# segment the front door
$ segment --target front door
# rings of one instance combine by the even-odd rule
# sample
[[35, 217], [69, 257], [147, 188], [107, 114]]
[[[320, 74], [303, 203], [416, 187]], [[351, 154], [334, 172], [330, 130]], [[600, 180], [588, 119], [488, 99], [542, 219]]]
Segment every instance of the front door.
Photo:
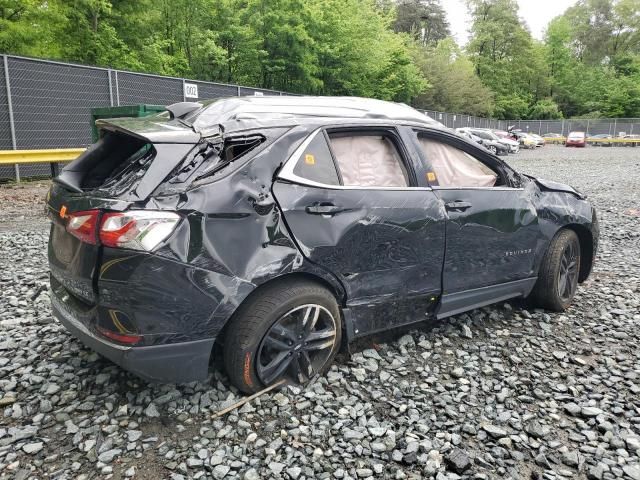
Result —
[[530, 198], [530, 193], [515, 182], [501, 162], [473, 145], [446, 135], [430, 134], [417, 132], [417, 139], [424, 156], [434, 172], [437, 184], [433, 186], [435, 194], [443, 203], [448, 217], [446, 229], [446, 248], [443, 272], [443, 296], [439, 316], [447, 316], [467, 309], [505, 299], [526, 294], [535, 282], [535, 259], [538, 246], [544, 242], [539, 228], [537, 212]]
[[441, 272], [444, 250], [445, 215], [440, 202], [431, 189], [416, 186], [414, 160], [407, 153], [394, 128], [359, 129], [316, 131], [296, 152], [286, 164], [274, 185], [273, 192], [296, 241], [306, 257], [334, 274], [344, 285], [347, 294], [346, 305], [354, 327], [351, 336], [358, 336], [425, 319], [434, 309], [441, 291]]

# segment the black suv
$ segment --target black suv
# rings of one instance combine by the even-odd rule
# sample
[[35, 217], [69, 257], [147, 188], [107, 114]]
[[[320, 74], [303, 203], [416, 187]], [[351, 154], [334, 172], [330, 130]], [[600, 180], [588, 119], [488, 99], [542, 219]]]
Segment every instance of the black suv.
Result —
[[598, 227], [595, 211], [583, 195], [568, 186], [519, 174], [492, 154], [408, 106], [365, 98], [283, 97], [224, 98], [211, 102], [173, 104], [162, 114], [145, 118], [98, 121], [102, 138], [57, 176], [46, 200], [52, 223], [49, 245], [53, 313], [83, 343], [127, 369], [150, 381], [181, 382], [206, 379], [215, 342], [222, 348], [227, 375], [239, 389], [250, 393], [282, 379], [303, 384], [326, 368], [341, 346], [357, 337], [431, 318], [439, 319], [513, 297], [530, 297], [538, 306], [561, 311], [569, 306], [578, 284], [589, 276], [597, 247]]

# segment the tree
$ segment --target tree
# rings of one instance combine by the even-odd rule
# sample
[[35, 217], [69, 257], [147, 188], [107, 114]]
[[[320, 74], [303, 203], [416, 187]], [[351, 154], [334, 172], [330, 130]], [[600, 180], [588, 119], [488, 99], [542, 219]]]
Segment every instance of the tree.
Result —
[[518, 17], [518, 6], [516, 0], [468, 0], [467, 2], [473, 21], [470, 40], [467, 50], [483, 83], [496, 93], [496, 115], [500, 118], [519, 118], [528, 111], [529, 106], [536, 99], [538, 82], [534, 80], [536, 68], [540, 66], [539, 58], [536, 54], [531, 36]]
[[529, 118], [536, 119], [559, 119], [564, 117], [558, 106], [551, 98], [547, 98], [537, 101], [531, 108], [528, 114]]
[[547, 62], [549, 66], [550, 94], [566, 116], [634, 116], [640, 114], [638, 107], [638, 93], [640, 86], [640, 48], [638, 35], [640, 22], [640, 0], [582, 0], [550, 23], [545, 38]]
[[415, 99], [414, 104], [420, 108], [476, 115], [491, 115], [494, 108], [493, 94], [489, 88], [484, 85], [476, 74], [472, 62], [463, 54], [453, 39], [449, 38], [442, 41], [435, 47], [424, 47], [418, 50], [416, 61], [430, 85], [426, 90]]
[[393, 27], [396, 32], [403, 32], [411, 34], [418, 43], [424, 46], [429, 45], [433, 45], [442, 40], [450, 36], [449, 24], [447, 20], [446, 13], [438, 0], [401, 0], [397, 3], [396, 10], [396, 18]]

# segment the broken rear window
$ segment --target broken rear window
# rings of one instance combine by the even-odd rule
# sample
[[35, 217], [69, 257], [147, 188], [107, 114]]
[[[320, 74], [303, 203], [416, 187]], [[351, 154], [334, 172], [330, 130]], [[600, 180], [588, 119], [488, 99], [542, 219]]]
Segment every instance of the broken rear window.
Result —
[[253, 150], [266, 140], [264, 136], [257, 135], [251, 135], [231, 137], [227, 139], [201, 143], [196, 146], [174, 170], [168, 177], [162, 189], [163, 193], [168, 193], [186, 185], [190, 185], [210, 177], [216, 173]]
[[152, 145], [136, 137], [116, 132], [106, 132], [93, 148], [84, 155], [83, 162], [93, 165], [83, 176], [81, 186], [82, 190], [104, 190], [113, 195], [118, 195], [132, 187], [145, 173], [155, 156], [155, 150]]

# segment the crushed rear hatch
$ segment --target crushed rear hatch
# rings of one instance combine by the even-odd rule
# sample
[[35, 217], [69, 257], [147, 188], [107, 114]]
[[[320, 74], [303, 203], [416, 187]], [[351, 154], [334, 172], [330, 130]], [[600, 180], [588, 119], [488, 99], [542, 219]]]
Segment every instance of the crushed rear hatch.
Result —
[[52, 221], [48, 253], [53, 283], [57, 282], [81, 301], [92, 304], [96, 301], [97, 289], [97, 275], [100, 264], [100, 245], [85, 242], [70, 233], [68, 227], [69, 215], [79, 212], [95, 210], [106, 211], [123, 211], [134, 205], [143, 203], [159, 185], [176, 167], [194, 147], [193, 136], [186, 136], [192, 143], [153, 143], [138, 130], [129, 131], [116, 123], [101, 122], [102, 138], [82, 155], [64, 169], [60, 176], [55, 179], [47, 200], [48, 215]]

